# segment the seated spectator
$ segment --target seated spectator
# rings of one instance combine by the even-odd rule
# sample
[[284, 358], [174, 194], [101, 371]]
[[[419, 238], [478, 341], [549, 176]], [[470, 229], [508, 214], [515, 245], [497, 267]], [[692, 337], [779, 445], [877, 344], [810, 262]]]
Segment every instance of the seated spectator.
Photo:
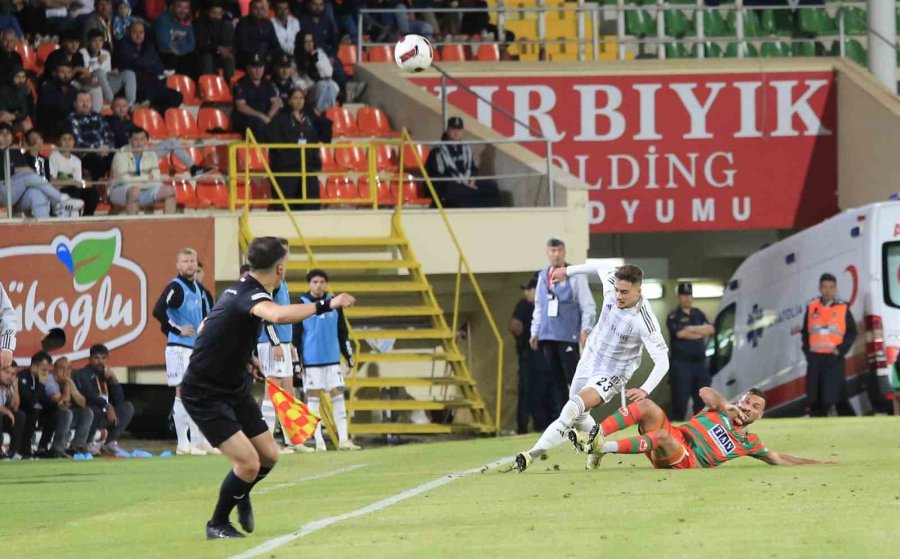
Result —
[[[61, 357], [56, 362], [45, 384], [46, 393], [50, 400], [55, 403], [61, 416], [57, 424], [58, 429], [54, 433], [51, 453], [58, 458], [63, 454], [69, 455], [66, 451], [71, 427], [76, 431], [70, 445], [72, 453], [88, 453], [87, 442], [87, 437], [93, 422], [93, 411], [87, 405], [86, 399], [77, 389], [72, 379], [72, 368], [67, 358]], [[63, 431], [58, 428], [67, 425]]]
[[225, 78], [229, 82], [235, 71], [234, 42], [234, 29], [230, 21], [223, 19], [224, 11], [221, 2], [213, 1], [204, 11], [202, 16], [194, 22], [196, 45], [195, 52], [199, 54], [199, 69], [196, 75], [205, 74], [212, 74], [222, 70]]
[[72, 78], [82, 87], [87, 87], [91, 85], [91, 78], [86, 66], [85, 61], [80, 51], [80, 34], [75, 30], [70, 30], [61, 35], [61, 47], [51, 52], [44, 63], [44, 80], [51, 79], [57, 66], [62, 63], [67, 63], [72, 69]]
[[280, 46], [283, 53], [291, 55], [294, 53], [294, 45], [297, 34], [300, 29], [299, 20], [291, 14], [289, 0], [275, 0], [274, 5], [275, 15], [271, 19]]
[[132, 420], [134, 413], [133, 405], [125, 399], [123, 390], [117, 378], [110, 368], [108, 360], [109, 351], [104, 345], [98, 344], [90, 347], [88, 365], [74, 373], [73, 377], [75, 386], [84, 397], [93, 414], [93, 422], [86, 440], [91, 442], [97, 429], [107, 429], [106, 441], [102, 448], [106, 452], [114, 455], [121, 451], [117, 442]]
[[[18, 149], [9, 149], [9, 167], [11, 195], [14, 211], [30, 211], [35, 218], [48, 218], [52, 211], [54, 215], [65, 217], [77, 216], [84, 204], [81, 200], [73, 199], [66, 194], [59, 192], [51, 185], [30, 166], [24, 154]], [[6, 123], [0, 123], [0, 152], [5, 151], [7, 147], [12, 147], [12, 127]], [[0, 200], [6, 200], [6, 181], [0, 181]]]
[[[47, 394], [45, 385], [47, 381], [51, 367], [52, 359], [45, 351], [40, 351], [32, 356], [30, 366], [18, 372], [19, 408], [25, 417], [23, 435], [20, 445], [15, 451], [27, 460], [35, 458], [33, 447], [33, 439], [39, 423], [43, 433], [37, 448], [42, 451], [49, 445], [51, 437], [64, 420], [57, 407]], [[49, 457], [60, 457], [51, 452]], [[61, 457], [66, 457], [63, 452]]]
[[131, 106], [126, 97], [122, 95], [117, 95], [113, 100], [111, 104], [112, 114], [105, 117], [110, 129], [113, 133], [114, 139], [114, 147], [118, 149], [128, 144], [131, 130], [136, 126], [132, 123]]
[[8, 29], [0, 32], [0, 83], [9, 83], [14, 73], [19, 70], [24, 68], [23, 60], [15, 48], [18, 42], [18, 38], [13, 30]]
[[20, 69], [12, 75], [11, 81], [0, 87], [0, 121], [10, 124], [15, 132], [21, 132], [29, 130], [32, 126], [32, 122], [35, 109], [33, 97], [31, 92], [27, 85], [27, 76], [24, 69]]
[[113, 60], [113, 66], [120, 71], [130, 70], [134, 72], [137, 78], [138, 90], [137, 98], [139, 102], [146, 101], [158, 111], [163, 114], [168, 108], [174, 108], [180, 106], [183, 100], [181, 93], [167, 87], [163, 75], [165, 69], [163, 64], [152, 44], [146, 38], [146, 28], [142, 21], [136, 20], [129, 26], [127, 36], [116, 45]]
[[273, 56], [281, 50], [273, 24], [268, 18], [268, 9], [265, 0], [253, 0], [250, 4], [250, 14], [240, 20], [235, 29], [235, 41], [237, 53], [237, 63], [241, 66], [246, 66], [250, 60], [262, 59], [264, 66], [268, 66]]
[[359, 11], [363, 2], [362, 0], [344, 0], [334, 5], [334, 16], [340, 32], [349, 36], [353, 41], [358, 36], [358, 23]]
[[113, 48], [112, 17], [113, 7], [112, 0], [96, 0], [94, 4], [94, 11], [87, 16], [84, 20], [81, 27], [81, 43], [85, 46], [89, 44], [90, 40], [89, 33], [94, 30], [100, 31], [103, 40], [100, 47], [108, 51]]
[[74, 105], [77, 89], [72, 80], [72, 67], [68, 61], [62, 61], [57, 65], [52, 79], [44, 81], [40, 86], [36, 113], [36, 126], [46, 137], [55, 138], [59, 133], [68, 117], [74, 110]]
[[[93, 215], [99, 201], [99, 194], [95, 188], [84, 188], [81, 179], [81, 164], [77, 157], [73, 156], [67, 161], [77, 162], [77, 181], [72, 179], [64, 180], [56, 179], [53, 167], [53, 154], [48, 158], [39, 153], [44, 146], [43, 136], [35, 129], [31, 129], [25, 135], [26, 159], [35, 172], [49, 182], [55, 188], [73, 198], [81, 200], [84, 204], [84, 215]], [[71, 156], [71, 148], [74, 144], [72, 133], [64, 131], [60, 136], [59, 142], [67, 141], [69, 145], [68, 149]]]
[[99, 181], [108, 174], [111, 161], [110, 153], [114, 143], [114, 136], [106, 121], [100, 113], [92, 110], [92, 101], [90, 93], [81, 90], [76, 96], [74, 112], [68, 117], [65, 129], [71, 131], [75, 137], [76, 147], [82, 149], [99, 150], [95, 151], [82, 152], [81, 162], [90, 180]]
[[98, 29], [93, 29], [87, 33], [88, 39], [86, 47], [81, 49], [81, 54], [85, 61], [91, 77], [92, 84], [96, 84], [91, 89], [92, 107], [94, 111], [99, 112], [103, 109], [104, 102], [111, 103], [114, 97], [119, 91], [123, 91], [130, 104], [134, 104], [136, 100], [137, 86], [135, 73], [130, 70], [120, 71], [112, 68], [110, 52], [103, 48], [103, 38], [102, 31]]
[[233, 93], [236, 108], [232, 114], [232, 126], [235, 131], [243, 134], [247, 129], [251, 129], [256, 139], [263, 139], [265, 135], [265, 128], [281, 108], [281, 100], [277, 89], [273, 83], [264, 77], [265, 67], [265, 60], [259, 55], [255, 55], [249, 62], [246, 68], [247, 75], [240, 79], [234, 86]]
[[130, 133], [129, 144], [130, 149], [118, 151], [113, 159], [112, 168], [112, 176], [113, 184], [108, 196], [110, 203], [117, 208], [124, 208], [127, 214], [136, 215], [140, 208], [152, 209], [157, 202], [163, 202], [165, 214], [175, 213], [176, 207], [175, 191], [172, 185], [162, 185], [158, 159], [155, 153], [147, 148], [149, 137], [147, 131], [142, 128], [135, 127]]
[[196, 45], [195, 33], [191, 23], [191, 5], [189, 0], [172, 0], [166, 12], [162, 13], [153, 23], [153, 27], [160, 56], [166, 68], [181, 74], [194, 75], [194, 59], [193, 55]]
[[[275, 143], [290, 144], [311, 144], [319, 142], [316, 128], [305, 107], [305, 95], [302, 89], [296, 88], [290, 94], [288, 104], [273, 120], [270, 126], [270, 135], [268, 141]], [[305, 166], [307, 174], [321, 171], [322, 167], [318, 149], [305, 149], [302, 153], [297, 149], [271, 149], [270, 156], [272, 170], [276, 173], [298, 172], [302, 168], [300, 156], [305, 155]], [[286, 199], [318, 199], [320, 191], [318, 177], [313, 175], [306, 178], [306, 194], [304, 198], [301, 177], [279, 177], [278, 183]], [[319, 204], [291, 204], [291, 210], [318, 209]], [[271, 208], [281, 210], [283, 205], [274, 203]]]
[[51, 152], [48, 162], [49, 175], [48, 179], [54, 187], [74, 198], [82, 200], [84, 204], [83, 215], [94, 215], [99, 201], [99, 192], [95, 186], [86, 186], [83, 179], [81, 160], [72, 153], [75, 143], [75, 135], [69, 130], [62, 132], [58, 138], [59, 147]]
[[128, 35], [128, 30], [131, 25], [136, 19], [132, 14], [132, 9], [128, 0], [117, 0], [114, 8], [116, 13], [113, 17], [112, 27], [113, 45], [122, 40]]
[[19, 408], [18, 381], [17, 377], [11, 368], [0, 368], [0, 439], [3, 433], [9, 433], [10, 443], [6, 452], [0, 452], [0, 461], [8, 459], [22, 459], [18, 453], [24, 436], [25, 420], [25, 415]]
[[324, 0], [310, 0], [306, 5], [307, 11], [305, 16], [299, 20], [300, 31], [303, 35], [312, 34], [316, 45], [324, 50], [330, 56], [335, 56], [337, 52], [339, 39], [336, 25], [333, 20], [325, 16], [325, 5]]
[[[463, 35], [469, 36], [478, 34], [482, 36], [482, 40], [501, 40], [498, 36], [498, 27], [494, 24], [490, 23], [491, 14], [487, 12], [466, 12], [462, 14], [459, 32]], [[488, 3], [484, 0], [462, 0], [461, 7], [468, 8], [476, 8], [481, 9], [488, 8]], [[505, 41], [508, 43], [515, 42], [516, 38], [515, 33], [505, 29]]]
[[[399, 0], [394, 7], [397, 10], [394, 15], [396, 28], [399, 35], [403, 36], [411, 33], [426, 37], [430, 37], [437, 30], [431, 23], [422, 20], [421, 16], [417, 19], [418, 14], [408, 11], [409, 6], [407, 4], [408, 0]], [[433, 13], [430, 18], [434, 18]]]
[[448, 118], [447, 129], [441, 140], [447, 142], [433, 148], [426, 163], [426, 168], [430, 178], [451, 179], [435, 181], [435, 187], [442, 203], [446, 207], [488, 207], [497, 206], [499, 201], [499, 190], [495, 181], [482, 179], [478, 180], [471, 178], [479, 173], [471, 149], [468, 145], [457, 143], [463, 141], [464, 131], [463, 120], [459, 117]]
[[[310, 104], [319, 116], [323, 115], [327, 109], [336, 104], [342, 88], [333, 78], [334, 66], [328, 56], [322, 49], [317, 47], [314, 37], [310, 32], [302, 36], [302, 42], [298, 42], [298, 48], [295, 54], [298, 74], [306, 76], [315, 81], [310, 97]], [[344, 67], [338, 62], [338, 66]]]
[[288, 99], [291, 93], [294, 89], [298, 88], [307, 93], [315, 83], [306, 76], [300, 77], [294, 67], [292, 58], [288, 55], [284, 54], [276, 58], [274, 65], [274, 69], [273, 82], [278, 90], [283, 106], [287, 106]]

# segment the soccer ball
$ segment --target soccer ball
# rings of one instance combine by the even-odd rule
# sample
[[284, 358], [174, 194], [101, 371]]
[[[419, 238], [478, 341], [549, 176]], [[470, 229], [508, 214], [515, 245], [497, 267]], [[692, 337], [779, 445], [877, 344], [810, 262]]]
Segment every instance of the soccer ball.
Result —
[[394, 50], [394, 58], [397, 65], [401, 70], [408, 72], [419, 72], [429, 68], [433, 60], [433, 48], [429, 41], [424, 37], [417, 35], [412, 34], [402, 37], [396, 44]]

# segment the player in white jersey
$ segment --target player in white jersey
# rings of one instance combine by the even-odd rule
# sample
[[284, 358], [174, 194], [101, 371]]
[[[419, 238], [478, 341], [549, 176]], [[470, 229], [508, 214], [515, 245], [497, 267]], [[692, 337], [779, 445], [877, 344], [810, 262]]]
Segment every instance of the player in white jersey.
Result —
[[[570, 388], [570, 398], [563, 408], [558, 419], [549, 426], [530, 450], [517, 454], [514, 467], [520, 472], [524, 471], [533, 460], [565, 440], [569, 433], [586, 438], [595, 423], [589, 410], [612, 400], [615, 395], [623, 390], [641, 361], [642, 350], [645, 346], [654, 363], [653, 370], [641, 387], [626, 390], [625, 394], [632, 402], [646, 399], [668, 371], [668, 348], [662, 336], [658, 322], [647, 301], [640, 296], [643, 273], [639, 267], [627, 264], [612, 270], [592, 264], [556, 268], [550, 279], [555, 284], [570, 275], [590, 273], [598, 273], [603, 283], [603, 302], [599, 318], [587, 339]], [[595, 468], [600, 462], [591, 454], [588, 459], [588, 468]]]

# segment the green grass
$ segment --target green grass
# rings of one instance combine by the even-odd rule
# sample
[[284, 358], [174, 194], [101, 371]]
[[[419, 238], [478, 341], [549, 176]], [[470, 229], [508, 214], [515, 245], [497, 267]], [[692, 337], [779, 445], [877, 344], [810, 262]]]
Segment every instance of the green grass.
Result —
[[[312, 552], [318, 557], [602, 557], [614, 552], [617, 557], [710, 557], [734, 553], [749, 557], [887, 557], [895, 555], [895, 535], [900, 527], [900, 441], [897, 418], [764, 420], [755, 429], [771, 448], [797, 455], [840, 461], [837, 465], [776, 468], [745, 458], [714, 470], [654, 471], [643, 456], [607, 456], [600, 471], [584, 471], [582, 458], [564, 446], [523, 474], [503, 474], [496, 470], [471, 475], [371, 514], [341, 522], [262, 555], [267, 558], [299, 557]], [[531, 446], [532, 436], [411, 445], [349, 453], [286, 456], [258, 489], [268, 491], [253, 497], [258, 530], [245, 540], [206, 542], [203, 529], [227, 466], [222, 457], [188, 457], [150, 460], [48, 461], [0, 464], [0, 546], [4, 557], [227, 557], [298, 529], [304, 523], [351, 511], [448, 474], [480, 466]], [[342, 474], [283, 487], [275, 486], [354, 466], [362, 466]]]

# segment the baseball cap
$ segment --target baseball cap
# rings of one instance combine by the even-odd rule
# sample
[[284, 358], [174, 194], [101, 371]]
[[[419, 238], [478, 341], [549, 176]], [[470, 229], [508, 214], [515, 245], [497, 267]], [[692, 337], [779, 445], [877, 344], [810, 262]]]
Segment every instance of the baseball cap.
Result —
[[290, 56], [286, 54], [282, 54], [275, 59], [274, 67], [278, 68], [287, 68], [292, 66], [292, 60]]
[[447, 129], [464, 129], [464, 125], [462, 117], [450, 117], [447, 122]]
[[252, 56], [247, 62], [246, 66], [251, 67], [259, 67], [267, 65], [264, 57], [257, 53], [252, 55]]
[[682, 282], [678, 284], [677, 293], [679, 295], [692, 295], [692, 282]]

